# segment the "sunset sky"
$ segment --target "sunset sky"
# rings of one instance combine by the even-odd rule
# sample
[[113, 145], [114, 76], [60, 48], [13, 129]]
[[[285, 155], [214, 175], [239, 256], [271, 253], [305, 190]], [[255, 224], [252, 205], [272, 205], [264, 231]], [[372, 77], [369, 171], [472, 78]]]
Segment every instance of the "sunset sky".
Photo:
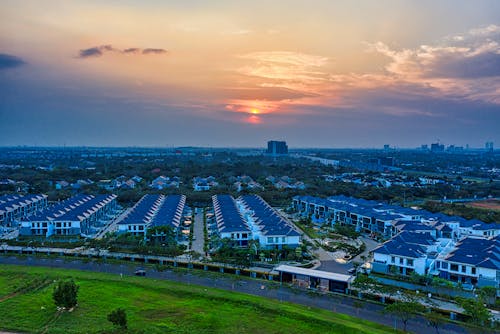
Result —
[[384, 144], [401, 147], [414, 147], [439, 140], [445, 144], [482, 147], [487, 140], [500, 146], [500, 1], [424, 1], [332, 1], [259, 1], [44, 1], [2, 0], [0, 4], [0, 145], [172, 146], [191, 145], [200, 146], [263, 147], [269, 139], [285, 139], [291, 147], [380, 147]]

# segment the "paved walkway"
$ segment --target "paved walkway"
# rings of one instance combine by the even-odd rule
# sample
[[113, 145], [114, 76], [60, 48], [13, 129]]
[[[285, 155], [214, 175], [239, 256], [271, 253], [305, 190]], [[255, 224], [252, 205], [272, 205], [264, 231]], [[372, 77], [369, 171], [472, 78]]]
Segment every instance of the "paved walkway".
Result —
[[203, 255], [205, 254], [204, 247], [204, 236], [203, 215], [204, 217], [203, 211], [201, 208], [197, 208], [196, 210], [195, 208], [196, 215], [195, 213], [193, 224], [193, 238], [191, 250], [192, 250]]
[[123, 211], [123, 212], [118, 215], [110, 222], [100, 231], [96, 234], [95, 239], [102, 239], [108, 232], [112, 233], [118, 230], [118, 222], [119, 222], [124, 219], [131, 209], [130, 208]]

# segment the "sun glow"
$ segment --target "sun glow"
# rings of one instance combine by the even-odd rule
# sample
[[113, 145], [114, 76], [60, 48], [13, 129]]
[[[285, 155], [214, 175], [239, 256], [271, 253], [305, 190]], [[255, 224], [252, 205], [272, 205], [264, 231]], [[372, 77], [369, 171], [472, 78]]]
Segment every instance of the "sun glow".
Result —
[[251, 113], [255, 115], [258, 114], [260, 114], [260, 110], [255, 108], [253, 108], [252, 110], [251, 108]]

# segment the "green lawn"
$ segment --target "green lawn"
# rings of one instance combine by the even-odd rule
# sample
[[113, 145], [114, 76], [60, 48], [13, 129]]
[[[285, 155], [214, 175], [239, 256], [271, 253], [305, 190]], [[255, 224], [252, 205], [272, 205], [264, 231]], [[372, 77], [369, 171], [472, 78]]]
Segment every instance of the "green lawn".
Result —
[[[215, 289], [141, 277], [125, 277], [121, 278], [117, 275], [79, 271], [32, 267], [0, 265], [0, 329], [25, 332], [61, 333], [92, 333], [113, 332], [113, 326], [107, 321], [106, 316], [109, 312], [118, 307], [125, 308], [128, 317], [130, 333], [338, 333], [381, 333], [394, 332], [389, 328], [359, 319], [318, 309], [314, 309], [253, 296]], [[72, 277], [80, 287], [79, 292], [79, 306], [72, 312], [58, 313], [52, 299], [53, 279]]]

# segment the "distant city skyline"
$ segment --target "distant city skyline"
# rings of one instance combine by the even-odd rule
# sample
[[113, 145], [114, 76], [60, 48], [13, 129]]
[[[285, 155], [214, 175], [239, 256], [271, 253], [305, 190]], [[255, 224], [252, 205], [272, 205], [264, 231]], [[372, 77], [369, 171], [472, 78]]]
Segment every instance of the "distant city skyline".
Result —
[[382, 148], [385, 144], [402, 148], [415, 148], [438, 141], [442, 144], [484, 149], [487, 142], [500, 143], [500, 2], [495, 0], [451, 1], [386, 0], [353, 2], [313, 1], [220, 1], [216, 3], [193, 0], [175, 2], [155, 1], [63, 1], [5, 0], [0, 11], [0, 146], [133, 146], [156, 147], [194, 146], [203, 147], [265, 147], [268, 140], [284, 140], [292, 148]]

